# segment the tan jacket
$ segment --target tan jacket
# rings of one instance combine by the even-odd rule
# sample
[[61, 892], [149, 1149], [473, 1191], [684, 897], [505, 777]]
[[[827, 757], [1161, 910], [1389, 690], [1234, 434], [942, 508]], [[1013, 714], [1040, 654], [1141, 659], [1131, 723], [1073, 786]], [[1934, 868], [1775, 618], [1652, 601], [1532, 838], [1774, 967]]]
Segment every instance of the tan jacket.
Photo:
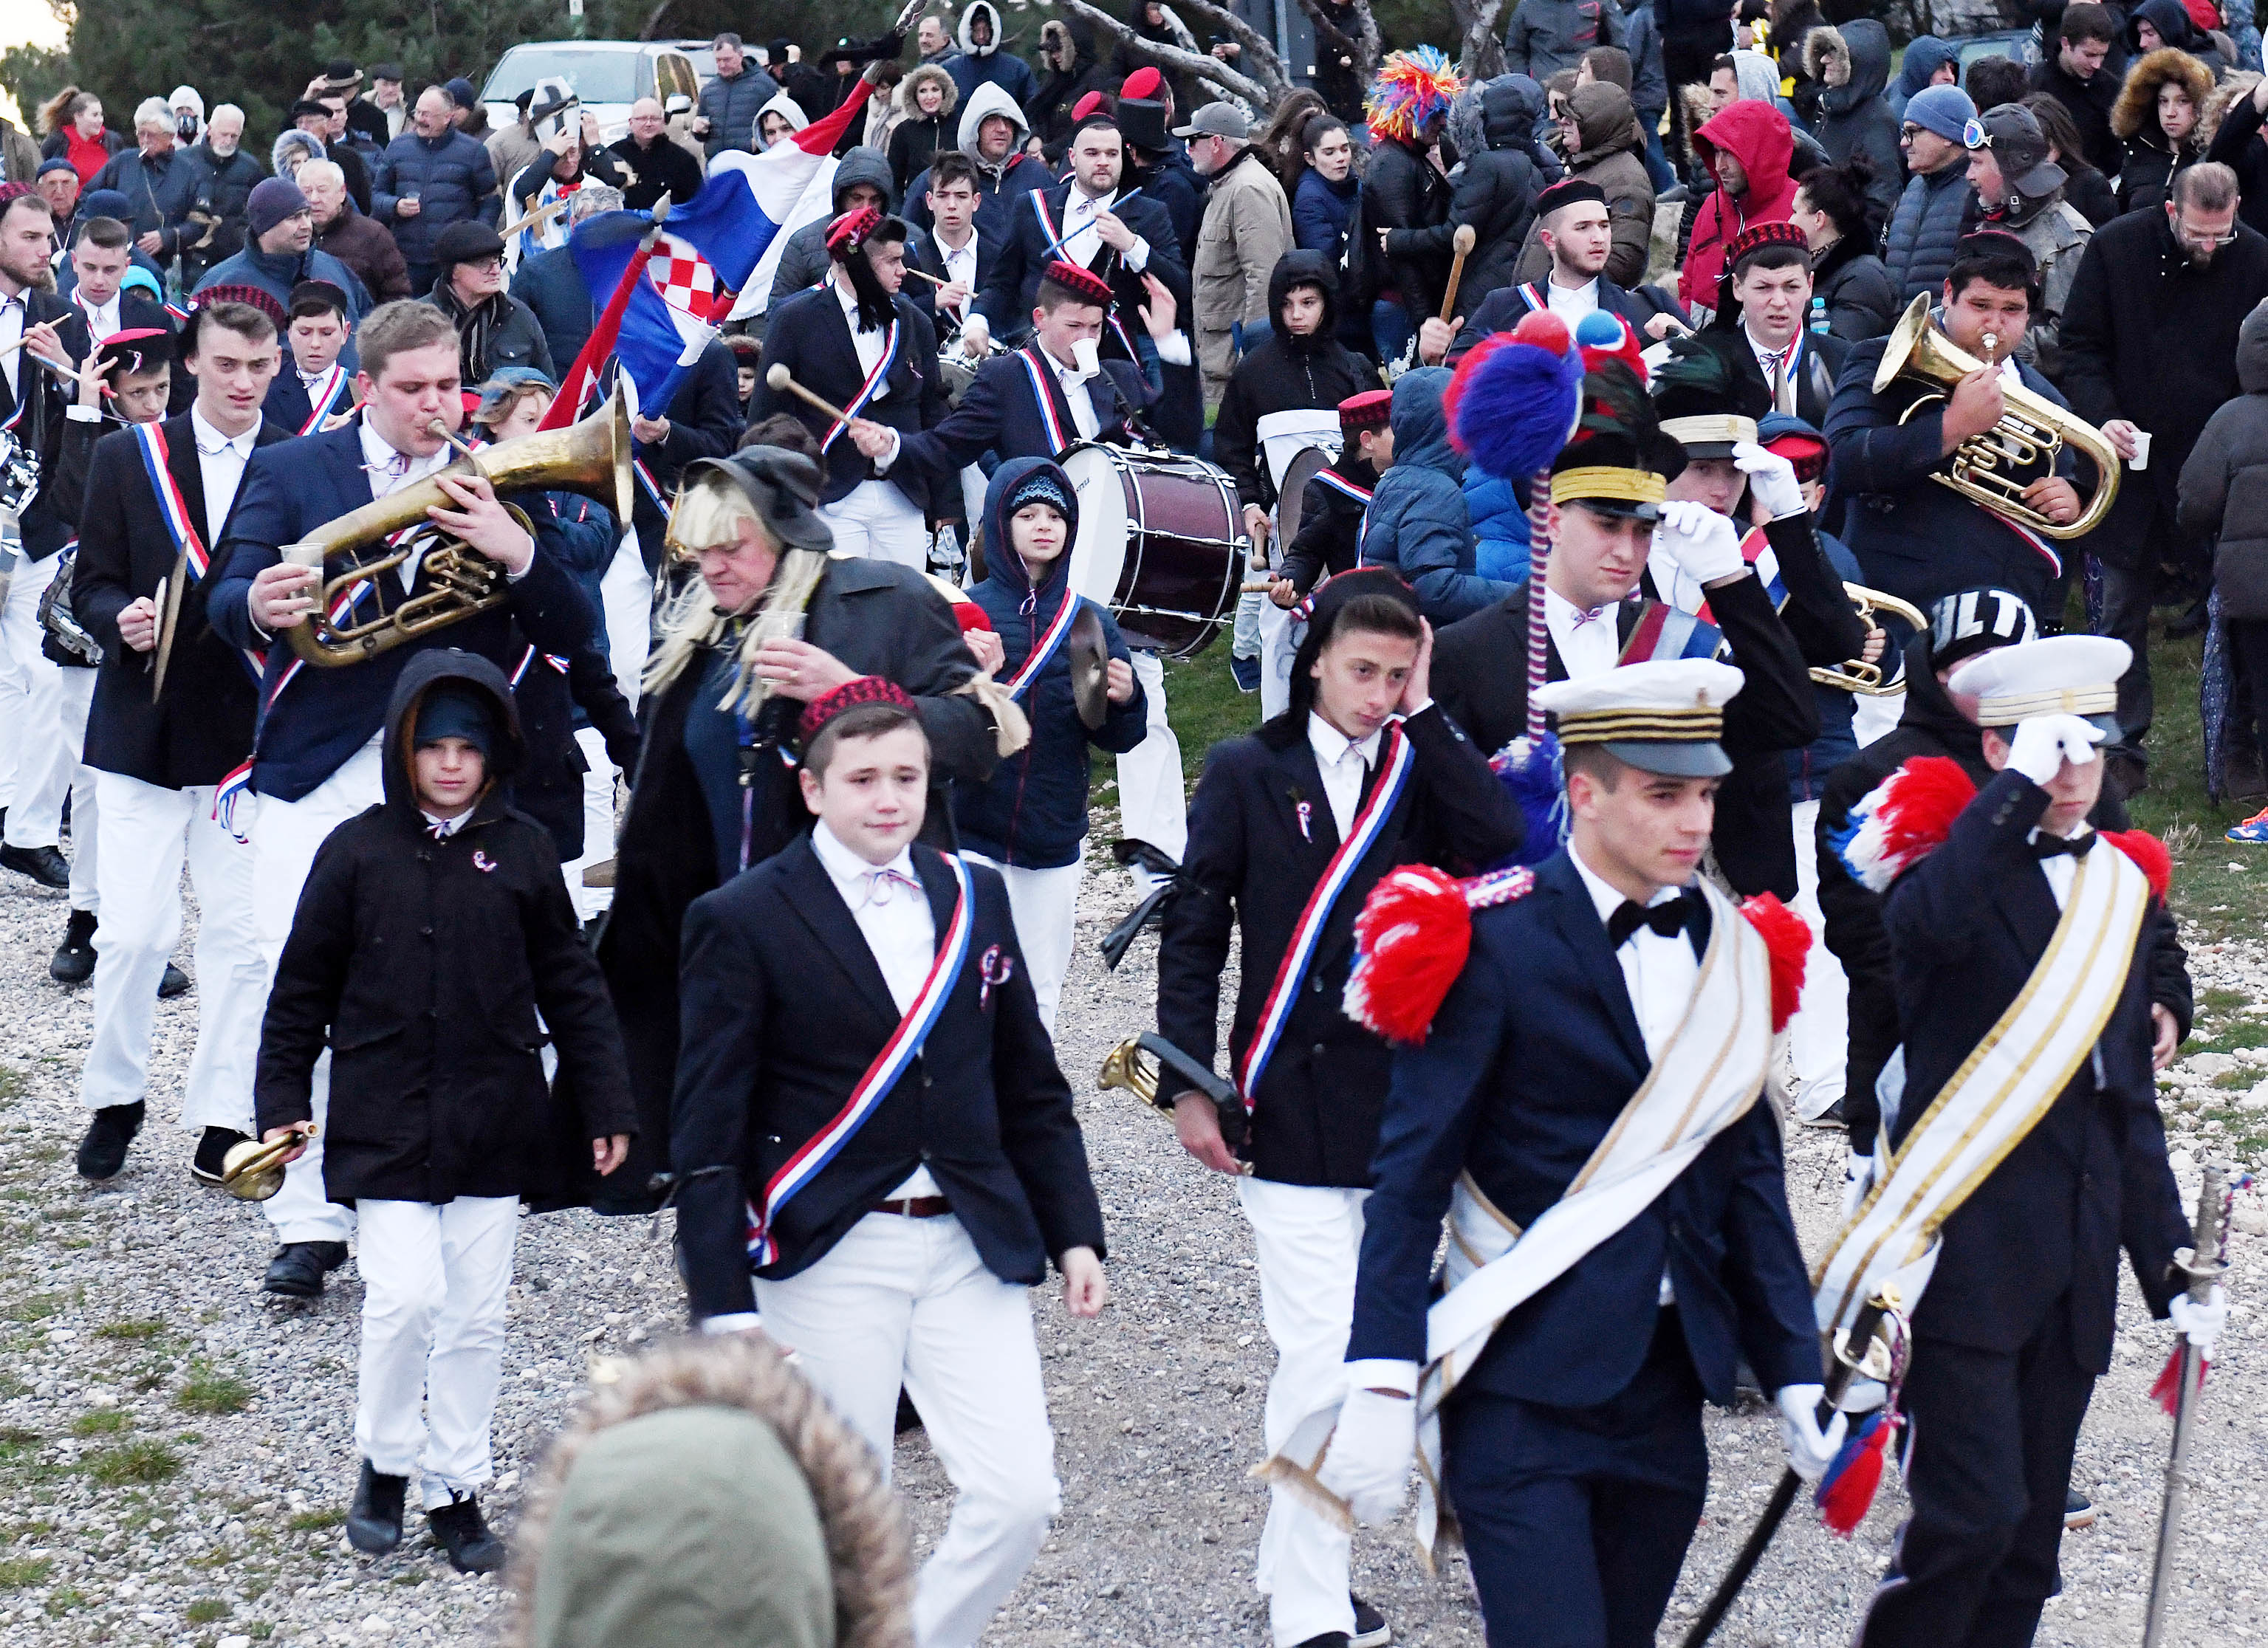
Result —
[[1199, 233], [1192, 269], [1196, 329], [1210, 398], [1216, 398], [1233, 368], [1227, 336], [1237, 321], [1265, 329], [1269, 323], [1268, 283], [1277, 263], [1294, 245], [1289, 206], [1283, 188], [1256, 151], [1248, 148], [1213, 179]]

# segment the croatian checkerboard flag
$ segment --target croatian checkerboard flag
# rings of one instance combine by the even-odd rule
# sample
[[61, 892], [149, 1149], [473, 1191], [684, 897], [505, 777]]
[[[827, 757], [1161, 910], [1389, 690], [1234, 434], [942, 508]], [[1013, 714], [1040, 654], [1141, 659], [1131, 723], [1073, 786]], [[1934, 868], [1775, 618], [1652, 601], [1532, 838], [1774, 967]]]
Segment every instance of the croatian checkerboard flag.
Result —
[[[711, 340], [733, 300], [789, 232], [827, 211], [835, 163], [830, 151], [852, 121], [863, 114], [865, 98], [855, 95], [832, 114], [757, 155], [726, 154], [695, 199], [672, 207], [665, 231], [622, 307], [619, 331], [609, 340], [597, 334], [563, 383], [562, 403], [580, 406], [610, 350], [637, 389], [638, 406], [661, 416], [683, 375]], [[571, 254], [593, 298], [617, 293], [652, 223], [650, 212], [625, 210], [599, 215], [577, 224], [569, 241]]]

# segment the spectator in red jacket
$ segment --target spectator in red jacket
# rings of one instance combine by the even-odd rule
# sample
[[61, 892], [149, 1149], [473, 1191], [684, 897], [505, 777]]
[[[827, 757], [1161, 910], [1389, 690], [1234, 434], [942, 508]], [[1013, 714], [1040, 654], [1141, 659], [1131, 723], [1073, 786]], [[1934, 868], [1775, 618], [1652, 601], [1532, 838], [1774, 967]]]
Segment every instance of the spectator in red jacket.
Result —
[[1714, 174], [1718, 187], [1698, 208], [1677, 294], [1688, 306], [1713, 307], [1726, 247], [1743, 232], [1761, 223], [1790, 219], [1797, 187], [1788, 173], [1794, 143], [1788, 119], [1770, 103], [1745, 99], [1731, 104], [1699, 129], [1693, 138], [1697, 158]]

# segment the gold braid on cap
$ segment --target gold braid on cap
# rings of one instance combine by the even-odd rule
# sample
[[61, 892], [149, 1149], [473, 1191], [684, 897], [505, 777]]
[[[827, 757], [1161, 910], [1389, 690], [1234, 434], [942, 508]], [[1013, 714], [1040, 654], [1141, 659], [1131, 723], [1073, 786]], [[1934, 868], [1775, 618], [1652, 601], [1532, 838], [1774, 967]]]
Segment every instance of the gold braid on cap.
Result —
[[1562, 744], [1624, 742], [1713, 742], [1720, 737], [1723, 721], [1721, 709], [1703, 707], [1689, 709], [1613, 707], [1594, 710], [1563, 712], [1557, 717], [1557, 732]]
[[2117, 687], [2112, 683], [2074, 688], [2054, 688], [1980, 698], [1977, 718], [1980, 725], [2004, 726], [2031, 717], [2058, 713], [2088, 716], [2116, 712]]
[[1684, 445], [1723, 442], [1727, 443], [1756, 442], [1759, 432], [1755, 420], [1731, 415], [1708, 414], [1663, 419], [1660, 425], [1661, 431]]
[[1550, 479], [1550, 501], [1555, 504], [1595, 499], [1660, 505], [1666, 499], [1666, 481], [1662, 475], [1651, 470], [1610, 467], [1582, 467], [1555, 473]]

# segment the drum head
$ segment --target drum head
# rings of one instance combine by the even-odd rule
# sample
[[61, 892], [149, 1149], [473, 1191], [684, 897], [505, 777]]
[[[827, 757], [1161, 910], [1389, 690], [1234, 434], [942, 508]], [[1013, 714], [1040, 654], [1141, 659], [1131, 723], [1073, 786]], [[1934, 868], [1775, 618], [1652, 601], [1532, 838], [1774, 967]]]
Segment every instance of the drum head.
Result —
[[1308, 482], [1331, 461], [1331, 455], [1313, 445], [1300, 452], [1285, 468], [1279, 493], [1277, 562], [1280, 563], [1282, 554], [1298, 533], [1305, 494]]
[[1272, 482], [1279, 493], [1288, 490], [1285, 479], [1290, 463], [1308, 447], [1320, 447], [1335, 458], [1344, 439], [1335, 408], [1295, 409], [1263, 415], [1255, 423], [1255, 434]]
[[1074, 447], [1060, 461], [1076, 492], [1079, 517], [1071, 551], [1071, 584], [1072, 590], [1109, 608], [1115, 608], [1125, 563], [1130, 521], [1123, 459], [1115, 448], [1101, 444]]

